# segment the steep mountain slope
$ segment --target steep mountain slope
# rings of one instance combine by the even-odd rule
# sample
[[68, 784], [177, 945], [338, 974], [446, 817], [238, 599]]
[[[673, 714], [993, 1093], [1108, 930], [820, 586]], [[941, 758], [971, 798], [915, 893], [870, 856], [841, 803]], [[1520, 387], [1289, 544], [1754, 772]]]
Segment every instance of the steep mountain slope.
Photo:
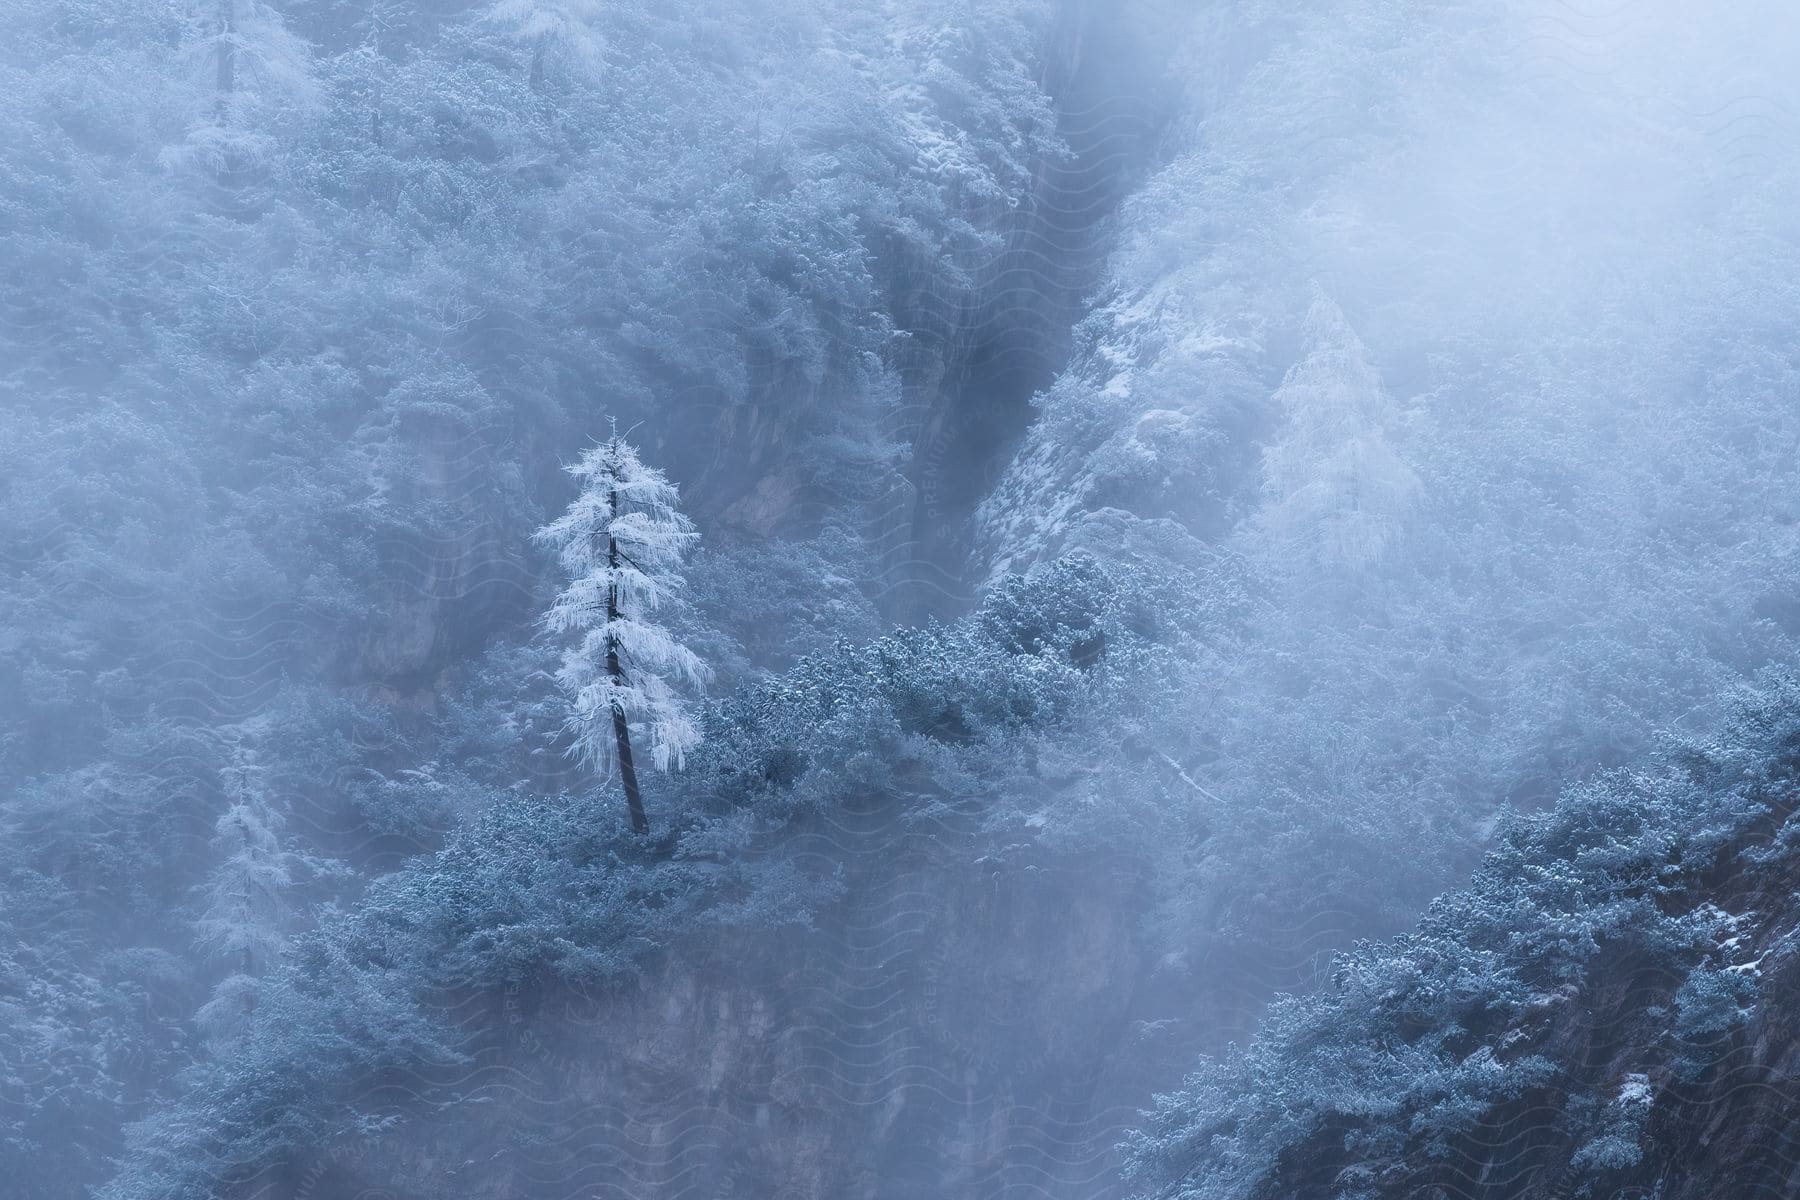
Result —
[[587, 797], [508, 796], [505, 772], [472, 783], [492, 789], [485, 816], [459, 829], [445, 849], [378, 880], [353, 911], [328, 917], [266, 982], [255, 1013], [228, 1050], [190, 1070], [181, 1098], [137, 1126], [123, 1171], [105, 1195], [136, 1200], [212, 1195], [281, 1197], [364, 1192], [507, 1196], [910, 1195], [946, 1189], [996, 1195], [1021, 1187], [1059, 1196], [1090, 1196], [1116, 1186], [1115, 1147], [1129, 1113], [1167, 1066], [1132, 1052], [1144, 1004], [1125, 984], [1149, 976], [1154, 944], [1138, 922], [1159, 829], [1095, 807], [1094, 773], [1132, 774], [1102, 719], [1152, 692], [1195, 631], [1166, 620], [1167, 586], [1075, 558], [1002, 589], [968, 620], [818, 657], [716, 706], [692, 770], [654, 800], [655, 839], [635, 838]]
[[[969, 396], [949, 384], [980, 341], [955, 332], [979, 310], [991, 338], [1055, 358], [999, 298], [1016, 249], [1039, 238], [1064, 168], [1149, 126], [1064, 122], [1044, 84], [1096, 14], [1077, 4], [277, 4], [26, 4], [13, 13], [0, 79], [15, 102], [0, 119], [1, 328], [0, 495], [7, 532], [0, 585], [1, 889], [8, 942], [0, 1136], [34, 1195], [74, 1196], [109, 1172], [122, 1125], [149, 1111], [183, 1068], [225, 1051], [197, 1014], [255, 1003], [244, 981], [274, 968], [290, 938], [495, 801], [476, 781], [503, 763], [510, 787], [588, 792], [533, 681], [549, 659], [533, 636], [545, 584], [528, 536], [566, 498], [560, 468], [616, 416], [678, 480], [707, 535], [690, 597], [692, 637], [727, 681], [880, 632], [901, 603], [927, 450], [915, 408], [946, 429]], [[230, 906], [254, 962], [216, 948], [218, 871], [249, 862], [255, 902]], [[1086, 217], [1065, 226], [1087, 254]]]
[[1736, 714], [1716, 739], [1675, 745], [1643, 769], [1613, 773], [1569, 791], [1553, 811], [1510, 824], [1469, 888], [1438, 900], [1414, 934], [1346, 952], [1317, 996], [1278, 1003], [1251, 1046], [1209, 1063], [1177, 1094], [1164, 1098], [1134, 1149], [1147, 1194], [1175, 1199], [1467, 1196], [1535, 1200], [1575, 1196], [1742, 1197], [1792, 1195], [1800, 1169], [1791, 1117], [1800, 1060], [1792, 987], [1800, 974], [1800, 905], [1795, 904], [1797, 811], [1800, 807], [1800, 682], [1776, 675], [1737, 699]]
[[[1652, 784], [1621, 774], [1664, 729], [1710, 729], [1732, 684], [1797, 654], [1800, 474], [1797, 16], [1771, 0], [1713, 13], [1665, 0], [1599, 15], [1545, 0], [639, 2], [25, 0], [0, 58], [0, 333], [0, 1147], [16, 1188], [51, 1200], [323, 1196], [1120, 1196], [1118, 1138], [1200, 1055], [1250, 1030], [1275, 990], [1325, 990], [1277, 1008], [1260, 1047], [1202, 1074], [1139, 1143], [1146, 1184], [1223, 1195], [1462, 1187], [1560, 1196], [1616, 1179], [1691, 1188], [1788, 1153], [1703, 1120], [1711, 1105], [1761, 1131], [1772, 1117], [1724, 1071], [1780, 1088], [1787, 1045], [1750, 967], [1783, 979], [1782, 853], [1755, 807], [1781, 808], [1783, 717], [1751, 717]], [[561, 470], [613, 417], [677, 483], [703, 537], [675, 625], [723, 678], [694, 770], [652, 788], [653, 839], [623, 834], [608, 780], [574, 768], [537, 618], [553, 590], [529, 534], [568, 499]], [[1497, 856], [1408, 943], [1357, 952], [1327, 987], [1331, 952], [1402, 929], [1495, 844]], [[1568, 784], [1578, 791], [1556, 815], [1503, 827]]]
[[1254, 600], [1227, 659], [1196, 670], [1189, 700], [1146, 734], [1207, 793], [1218, 816], [1176, 904], [1182, 943], [1201, 954], [1236, 940], [1252, 961], [1293, 962], [1322, 930], [1339, 939], [1397, 928], [1463, 873], [1504, 809], [1545, 803], [1563, 780], [1633, 759], [1655, 729], [1708, 727], [1716, 696], [1767, 662], [1793, 662], [1799, 366], [1788, 331], [1800, 317], [1800, 232], [1782, 210], [1799, 162], [1790, 115], [1800, 104], [1784, 55], [1797, 37], [1791, 10], [1750, 5], [1718, 21], [1677, 4], [1636, 3], [1616, 22], [1542, 3], [1346, 3], [1217, 6], [1196, 17], [1185, 59], [1196, 73], [1171, 159], [1122, 209], [1118, 248], [1070, 367], [1039, 400], [1038, 420], [978, 516], [985, 555], [997, 573], [1074, 546], [1105, 556], [1186, 561], [1223, 554], [1236, 561]]

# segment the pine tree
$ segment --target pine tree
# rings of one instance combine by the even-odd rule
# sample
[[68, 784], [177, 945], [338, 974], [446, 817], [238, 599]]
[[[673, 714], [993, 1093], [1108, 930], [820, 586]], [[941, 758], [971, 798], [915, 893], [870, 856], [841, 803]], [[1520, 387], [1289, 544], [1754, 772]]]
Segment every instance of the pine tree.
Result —
[[279, 12], [262, 0], [194, 0], [187, 8], [188, 29], [182, 54], [192, 68], [192, 122], [183, 139], [161, 151], [165, 166], [193, 163], [227, 175], [266, 158], [274, 149], [274, 129], [283, 121], [314, 107], [320, 96], [311, 53], [306, 43], [287, 28]]
[[533, 89], [543, 87], [548, 60], [554, 56], [578, 72], [591, 74], [598, 70], [604, 46], [595, 24], [606, 8], [600, 0], [494, 0], [487, 12], [488, 21], [506, 32], [514, 40], [531, 48], [529, 79]]
[[1305, 325], [1305, 352], [1272, 399], [1284, 427], [1263, 454], [1265, 505], [1258, 522], [1265, 536], [1301, 571], [1357, 571], [1378, 562], [1399, 530], [1419, 488], [1418, 478], [1393, 449], [1387, 435], [1396, 422], [1395, 408], [1361, 342], [1336, 304], [1317, 288]]
[[257, 770], [249, 752], [241, 747], [225, 777], [231, 804], [216, 824], [214, 844], [224, 859], [205, 885], [205, 909], [197, 927], [198, 941], [227, 972], [198, 1014], [199, 1023], [213, 1047], [230, 1044], [243, 1030], [255, 1008], [263, 977], [285, 946], [286, 892], [291, 882], [290, 857], [281, 846], [281, 820], [257, 781]]
[[582, 492], [560, 519], [538, 531], [536, 538], [554, 549], [569, 581], [545, 617], [553, 633], [580, 635], [567, 649], [557, 678], [569, 696], [571, 711], [567, 724], [576, 739], [573, 752], [590, 765], [607, 766], [616, 758], [634, 832], [648, 831], [632, 750], [632, 732], [647, 740], [657, 769], [679, 768], [699, 735], [677, 695], [676, 685], [703, 686], [709, 672], [698, 658], [648, 615], [677, 594], [685, 583], [678, 569], [698, 533], [676, 507], [679, 491], [660, 471], [646, 466], [615, 430], [609, 440], [588, 450], [568, 471], [582, 483]]

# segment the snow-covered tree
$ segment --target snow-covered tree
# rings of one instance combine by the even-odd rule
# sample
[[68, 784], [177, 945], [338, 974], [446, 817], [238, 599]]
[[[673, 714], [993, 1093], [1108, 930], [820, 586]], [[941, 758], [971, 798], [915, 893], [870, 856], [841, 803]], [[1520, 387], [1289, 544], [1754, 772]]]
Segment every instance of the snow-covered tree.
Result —
[[286, 893], [291, 883], [289, 856], [281, 846], [281, 819], [258, 783], [256, 767], [249, 752], [240, 747], [225, 777], [231, 804], [216, 824], [214, 844], [223, 859], [204, 886], [205, 906], [197, 927], [198, 942], [227, 972], [198, 1014], [199, 1024], [214, 1047], [231, 1043], [242, 1031], [256, 1006], [262, 977], [285, 946]]
[[678, 490], [659, 470], [646, 466], [617, 432], [589, 450], [567, 470], [581, 482], [582, 492], [560, 518], [537, 532], [536, 539], [554, 549], [569, 581], [545, 617], [553, 633], [578, 635], [566, 651], [558, 677], [572, 705], [567, 725], [575, 738], [574, 752], [590, 765], [609, 765], [616, 757], [634, 831], [648, 830], [632, 753], [632, 732], [648, 742], [653, 762], [661, 771], [679, 767], [699, 736], [682, 703], [676, 688], [703, 686], [709, 673], [698, 657], [648, 616], [685, 586], [679, 567], [697, 535], [690, 521], [677, 510]]
[[1359, 339], [1336, 304], [1321, 290], [1316, 290], [1306, 322], [1306, 351], [1272, 399], [1285, 427], [1262, 455], [1266, 503], [1258, 521], [1265, 535], [1303, 570], [1361, 569], [1379, 560], [1396, 534], [1420, 486], [1417, 477], [1390, 445], [1387, 435], [1395, 420], [1392, 402]]
[[295, 113], [311, 109], [320, 98], [309, 46], [287, 28], [280, 13], [262, 0], [196, 0], [186, 8], [186, 35], [182, 52], [191, 70], [192, 122], [181, 142], [164, 148], [162, 158], [169, 166], [192, 161], [216, 170], [272, 154], [272, 124]]
[[604, 40], [595, 25], [606, 7], [599, 0], [496, 0], [487, 11], [487, 20], [503, 30], [516, 41], [531, 48], [530, 77], [533, 87], [541, 86], [544, 78], [548, 59], [554, 57], [562, 60], [575, 70], [590, 74], [597, 71], [604, 48]]

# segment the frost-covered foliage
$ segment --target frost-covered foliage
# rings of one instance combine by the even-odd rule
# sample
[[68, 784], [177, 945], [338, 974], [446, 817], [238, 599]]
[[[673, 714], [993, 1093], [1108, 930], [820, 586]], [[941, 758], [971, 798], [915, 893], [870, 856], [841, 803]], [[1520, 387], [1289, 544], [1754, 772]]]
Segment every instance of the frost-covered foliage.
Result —
[[123, 1173], [102, 1195], [143, 1200], [200, 1195], [283, 1156], [379, 1125], [392, 1114], [344, 1104], [345, 1089], [395, 1069], [426, 1079], [432, 1067], [457, 1063], [485, 1031], [459, 1025], [448, 996], [514, 986], [615, 984], [685, 938], [720, 928], [765, 929], [807, 921], [812, 908], [832, 894], [836, 875], [810, 854], [787, 854], [794, 830], [861, 796], [878, 795], [922, 818], [944, 805], [1005, 810], [1033, 799], [1015, 773], [1022, 747], [1083, 736], [1087, 705], [1132, 684], [1158, 638], [1132, 632], [1122, 615], [1141, 581], [1080, 558], [1047, 566], [965, 621], [830, 650], [708, 706], [708, 737], [664, 803], [653, 842], [627, 836], [590, 794], [499, 794], [441, 850], [377, 881], [355, 906], [301, 937], [279, 973], [263, 982], [255, 1011], [232, 1052], [189, 1071], [183, 1100], [137, 1125]]
[[1598, 1134], [1579, 1148], [1571, 1158], [1572, 1166], [1585, 1171], [1605, 1171], [1633, 1166], [1641, 1161], [1643, 1152], [1641, 1143], [1646, 1122], [1653, 1110], [1655, 1095], [1649, 1075], [1639, 1072], [1626, 1074], [1616, 1093], [1604, 1106], [1601, 1126]]
[[[1793, 866], [1790, 856], [1758, 853], [1757, 841], [1794, 811], [1794, 780], [1800, 769], [1800, 682], [1778, 674], [1738, 697], [1733, 721], [1714, 740], [1673, 745], [1647, 770], [1614, 772], [1572, 788], [1552, 811], [1511, 821], [1469, 887], [1435, 901], [1417, 930], [1387, 943], [1362, 943], [1335, 960], [1329, 985], [1313, 996], [1273, 1004], [1253, 1044], [1202, 1064], [1180, 1092], [1162, 1098], [1132, 1146], [1138, 1177], [1152, 1195], [1193, 1200], [1327, 1194], [1334, 1178], [1347, 1196], [1411, 1194], [1449, 1180], [1470, 1160], [1504, 1166], [1508, 1153], [1531, 1159], [1507, 1170], [1601, 1172], [1637, 1165], [1658, 1091], [1693, 1082], [1729, 1049], [1729, 1034], [1760, 1001], [1757, 974], [1735, 918], [1712, 902], [1720, 869], [1733, 872], [1731, 890], [1752, 895]], [[1549, 1162], [1541, 1145], [1506, 1149], [1509, 1119], [1542, 1129], [1548, 1112], [1561, 1112]], [[1612, 1091], [1596, 1094], [1594, 1038], [1631, 1064]]]
[[1633, 5], [1630, 25], [1574, 21], [1560, 3], [1334, 0], [1323, 4], [1211, 4], [1194, 9], [1185, 60], [1188, 110], [1170, 127], [1171, 159], [1124, 205], [1105, 289], [1079, 332], [1075, 362], [1038, 400], [1037, 422], [980, 513], [988, 563], [999, 572], [1075, 544], [1106, 554], [1154, 536], [1179, 563], [1203, 549], [1233, 555], [1256, 600], [1231, 661], [1204, 667], [1156, 742], [1227, 810], [1176, 902], [1196, 947], [1242, 933], [1263, 960], [1291, 961], [1328, 921], [1335, 937], [1392, 926], [1457, 877], [1504, 807], [1545, 803], [1560, 779], [1627, 761], [1658, 728], [1705, 729], [1719, 694], [1765, 663], [1794, 661], [1800, 434], [1796, 226], [1784, 202], [1797, 180], [1783, 113], [1800, 101], [1786, 57], [1799, 31], [1788, 5], [1742, 4], [1726, 18], [1663, 0]]
[[[1800, 109], [1793, 5], [1634, 3], [1631, 21], [1571, 19], [1555, 0], [1131, 0], [15, 0], [0, 55], [0, 869], [0, 1153], [20, 1194], [72, 1200], [106, 1177], [124, 1126], [146, 1117], [118, 1197], [193, 1194], [217, 1162], [263, 1159], [355, 1122], [332, 1105], [368, 1073], [452, 1056], [440, 988], [542, 978], [609, 979], [706, 923], [798, 921], [831, 872], [780, 856], [781, 832], [856, 793], [925, 819], [955, 811], [990, 863], [1072, 848], [1123, 850], [1144, 866], [1158, 998], [1231, 961], [1182, 1019], [1249, 1010], [1324, 945], [1403, 926], [1491, 840], [1507, 807], [1537, 808], [1561, 780], [1600, 777], [1550, 824], [1514, 826], [1497, 863], [1558, 854], [1559, 838], [1628, 860], [1664, 818], [1615, 768], [1661, 728], [1706, 728], [1717, 695], [1749, 669], [1795, 656], [1800, 262], [1785, 114]], [[633, 846], [568, 761], [557, 653], [536, 617], [559, 602], [571, 634], [602, 585], [653, 599], [655, 573], [574, 562], [568, 593], [530, 541], [568, 499], [558, 467], [610, 413], [668, 476], [706, 541], [689, 559], [681, 644], [719, 670], [725, 698], [684, 718], [640, 688], [649, 740], [691, 769], [650, 798], [666, 834]], [[1399, 1046], [1343, 1051], [1345, 1111], [1430, 1114], [1418, 1135], [1435, 1149], [1534, 1078], [1530, 1055], [1469, 1042], [1435, 992]], [[1019, 314], [1086, 283], [1058, 257], [1102, 229], [1117, 245], [1069, 363], [1020, 430]], [[1756, 1011], [1754, 973], [1695, 958], [1668, 996], [1669, 1069], [1695, 1081]], [[911, 540], [958, 545], [979, 543], [970, 621], [900, 630], [885, 580]], [[1640, 912], [1576, 854], [1582, 914], [1561, 919], [1493, 864], [1478, 885], [1517, 900], [1547, 971], [1579, 972], [1598, 912], [1632, 930]], [[1581, 1116], [1581, 1163], [1614, 1170], [1648, 1145], [1656, 1119], [1610, 1079]], [[1297, 1081], [1269, 1076], [1269, 1098], [1218, 1144], [1247, 1172], [1317, 1118]], [[1140, 166], [1112, 140], [1108, 105], [1162, 93], [1161, 68], [1184, 82], [1180, 109], [1132, 114], [1165, 156], [1115, 221], [1101, 219]], [[618, 699], [588, 644], [568, 678], [590, 718]], [[1427, 928], [1497, 941], [1499, 921], [1453, 899]], [[693, 660], [632, 612], [635, 653], [679, 674]], [[686, 539], [678, 521], [616, 519], [645, 558]], [[1681, 954], [1738, 917], [1694, 908], [1664, 933]], [[930, 503], [930, 451], [962, 471], [955, 504]], [[1380, 1021], [1388, 992], [1369, 981], [1345, 1021]], [[1503, 963], [1475, 960], [1469, 987], [1509, 989]], [[1094, 62], [1141, 42], [1155, 62]]]
[[588, 764], [608, 764], [614, 755], [613, 715], [618, 712], [647, 745], [658, 769], [679, 768], [700, 736], [675, 689], [702, 687], [711, 671], [651, 615], [677, 597], [686, 583], [679, 570], [698, 533], [678, 508], [678, 490], [661, 471], [643, 465], [634, 448], [616, 435], [589, 449], [568, 470], [582, 490], [563, 515], [536, 533], [537, 539], [552, 549], [569, 581], [546, 614], [545, 623], [554, 635], [578, 635], [568, 647], [557, 678], [569, 697], [574, 751]]
[[[562, 502], [558, 459], [612, 412], [677, 480], [715, 555], [693, 565], [696, 595], [718, 596], [710, 564], [729, 562], [737, 589], [796, 594], [785, 633], [715, 604], [701, 642], [724, 666], [766, 669], [880, 626], [868, 587], [870, 504], [895, 487], [906, 462], [892, 435], [896, 345], [928, 306], [933, 320], [997, 249], [996, 220], [1058, 143], [1039, 75], [1049, 10], [1041, 4], [761, 2], [343, 4], [312, 0], [28, 0], [8, 8], [0, 78], [0, 416], [0, 906], [8, 926], [0, 1053], [0, 1151], [20, 1195], [71, 1198], [102, 1177], [120, 1127], [206, 1051], [195, 1020], [227, 968], [195, 945], [222, 862], [275, 881], [265, 833], [282, 828], [283, 851], [346, 867], [294, 873], [289, 933], [512, 793], [567, 787], [541, 648], [524, 644], [547, 596], [529, 537]], [[266, 818], [215, 831], [235, 808], [230, 749], [254, 735]], [[831, 588], [769, 584], [792, 561], [817, 562]]]
[[1305, 320], [1302, 356], [1270, 399], [1278, 426], [1262, 457], [1264, 500], [1255, 517], [1272, 562], [1286, 561], [1295, 572], [1327, 578], [1343, 570], [1358, 571], [1375, 566], [1404, 525], [1419, 486], [1417, 476], [1397, 455], [1389, 442], [1397, 415], [1361, 344], [1334, 303], [1321, 292], [1316, 296]]
[[198, 1012], [199, 1025], [210, 1043], [221, 1048], [233, 1041], [256, 1008], [260, 977], [277, 962], [284, 947], [291, 877], [288, 854], [282, 846], [282, 817], [269, 804], [249, 752], [239, 749], [226, 773], [229, 806], [215, 827], [215, 847], [221, 860], [206, 882], [203, 915], [195, 925], [200, 945], [226, 971], [207, 1004]]

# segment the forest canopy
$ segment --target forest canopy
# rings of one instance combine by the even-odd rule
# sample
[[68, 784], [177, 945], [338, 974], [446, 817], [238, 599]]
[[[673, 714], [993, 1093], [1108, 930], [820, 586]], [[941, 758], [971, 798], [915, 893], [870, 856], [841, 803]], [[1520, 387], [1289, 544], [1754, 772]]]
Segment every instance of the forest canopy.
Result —
[[[1542, 1195], [1665, 1168], [1689, 1126], [1669, 1097], [1725, 1071], [1705, 1050], [1779, 1014], [1738, 948], [1777, 944], [1786, 734], [1800, 626], [1800, 317], [1799, 9], [1765, 0], [1711, 12], [1668, 0], [1598, 14], [1550, 0], [664, 0], [15, 0], [0, 51], [0, 830], [0, 1160], [19, 1193], [48, 1199], [376, 1194], [880, 1195], [1251, 1196], [1455, 1185], [1433, 1163], [1503, 1155], [1475, 1131], [1536, 1104], [1575, 1142], [1523, 1156]], [[1531, 1024], [1610, 980], [1627, 950], [1676, 981], [1623, 1013], [1610, 1075]]]

